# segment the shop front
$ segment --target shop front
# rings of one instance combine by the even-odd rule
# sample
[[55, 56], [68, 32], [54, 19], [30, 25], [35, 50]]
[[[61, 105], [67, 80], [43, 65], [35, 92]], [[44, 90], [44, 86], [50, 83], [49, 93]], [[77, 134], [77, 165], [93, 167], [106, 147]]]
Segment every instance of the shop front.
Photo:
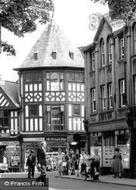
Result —
[[118, 130], [114, 131], [110, 131], [95, 133], [91, 133], [91, 140], [90, 144], [91, 144], [90, 150], [92, 156], [94, 154], [94, 150], [97, 149], [101, 158], [101, 168], [102, 174], [104, 174], [111, 173], [111, 169], [114, 152], [114, 148], [117, 147], [119, 148], [122, 156], [122, 162], [124, 170], [124, 174], [124, 176], [126, 172], [125, 171], [128, 171], [130, 168], [130, 137], [129, 130]]
[[0, 171], [3, 172], [18, 172], [20, 169], [20, 159], [21, 151], [19, 141], [1, 141], [0, 144]]

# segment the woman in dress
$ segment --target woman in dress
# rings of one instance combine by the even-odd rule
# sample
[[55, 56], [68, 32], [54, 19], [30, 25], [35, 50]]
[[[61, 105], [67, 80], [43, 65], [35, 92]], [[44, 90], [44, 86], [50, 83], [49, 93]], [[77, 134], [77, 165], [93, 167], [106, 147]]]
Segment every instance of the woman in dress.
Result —
[[112, 170], [114, 175], [114, 178], [119, 177], [121, 178], [123, 170], [122, 159], [121, 152], [120, 154], [119, 148], [115, 148], [114, 153], [112, 166]]
[[63, 155], [61, 149], [58, 150], [57, 163], [57, 168], [59, 175], [60, 178], [62, 174], [62, 167]]

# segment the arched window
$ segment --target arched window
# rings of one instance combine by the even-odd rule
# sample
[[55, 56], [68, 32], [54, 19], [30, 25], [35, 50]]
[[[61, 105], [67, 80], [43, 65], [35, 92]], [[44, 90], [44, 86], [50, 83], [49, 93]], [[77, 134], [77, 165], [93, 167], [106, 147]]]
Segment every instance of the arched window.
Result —
[[135, 22], [133, 29], [133, 39], [134, 45], [133, 43], [134, 50], [134, 54], [136, 54], [136, 24]]
[[104, 41], [105, 40], [101, 39], [100, 44], [100, 55], [101, 63], [101, 67], [105, 66], [105, 52]]
[[107, 56], [108, 60], [108, 64], [111, 65], [113, 60], [112, 47], [112, 38], [108, 38], [107, 45], [107, 53], [108, 55]]

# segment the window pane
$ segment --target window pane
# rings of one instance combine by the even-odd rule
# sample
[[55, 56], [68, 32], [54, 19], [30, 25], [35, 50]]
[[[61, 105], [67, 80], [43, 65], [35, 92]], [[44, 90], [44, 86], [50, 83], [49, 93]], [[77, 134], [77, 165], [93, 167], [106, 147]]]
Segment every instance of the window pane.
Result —
[[48, 72], [47, 77], [47, 82], [46, 87], [47, 85], [47, 90], [52, 91], [58, 91], [63, 90], [63, 86], [64, 82], [63, 77], [63, 73], [57, 73], [53, 72], [55, 73], [50, 73], [50, 76]]
[[73, 115], [78, 116], [80, 116], [80, 105], [78, 104], [74, 104], [73, 107]]
[[32, 116], [38, 116], [39, 114], [39, 106], [37, 105], [29, 105], [29, 115]]

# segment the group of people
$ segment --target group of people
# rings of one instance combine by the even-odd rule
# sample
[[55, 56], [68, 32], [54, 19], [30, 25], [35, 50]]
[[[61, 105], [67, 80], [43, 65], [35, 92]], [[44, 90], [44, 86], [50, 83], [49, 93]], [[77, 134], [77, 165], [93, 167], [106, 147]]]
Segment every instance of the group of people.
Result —
[[34, 152], [34, 150], [30, 150], [30, 153], [27, 159], [26, 165], [28, 168], [28, 178], [34, 178], [35, 171], [35, 167], [37, 164], [37, 168], [41, 173], [42, 174], [38, 177], [37, 181], [43, 181], [45, 180], [46, 172], [46, 155], [45, 150], [44, 143], [40, 143], [39, 146], [38, 150], [37, 148], [37, 153]]
[[[69, 175], [67, 174], [74, 175], [76, 174], [77, 176], [82, 175], [84, 175], [86, 178], [89, 173], [89, 169], [92, 168], [91, 172], [96, 172], [99, 173], [100, 167], [100, 157], [98, 153], [98, 150], [95, 150], [95, 152], [93, 156], [91, 157], [84, 151], [81, 152], [81, 154], [79, 154], [79, 150], [75, 150], [77, 151], [75, 153], [73, 150], [62, 152], [60, 149], [59, 151], [57, 164], [57, 168], [58, 170], [59, 176], [64, 175]], [[94, 170], [95, 168], [95, 171]]]
[[[80, 176], [84, 175], [85, 177], [85, 179], [89, 176], [94, 179], [99, 179], [100, 167], [100, 163], [101, 161], [100, 156], [98, 153], [98, 149], [94, 149], [94, 154], [90, 156], [84, 151], [80, 152], [82, 153], [80, 155], [78, 149], [75, 153], [73, 150], [63, 152], [60, 150], [59, 150], [57, 162], [57, 167], [59, 175], [59, 176], [64, 175], [74, 175], [76, 174], [77, 176], [82, 175]], [[112, 165], [111, 167], [114, 178], [119, 177], [121, 178], [122, 176], [123, 171], [122, 158], [119, 148], [115, 148], [113, 158]]]

